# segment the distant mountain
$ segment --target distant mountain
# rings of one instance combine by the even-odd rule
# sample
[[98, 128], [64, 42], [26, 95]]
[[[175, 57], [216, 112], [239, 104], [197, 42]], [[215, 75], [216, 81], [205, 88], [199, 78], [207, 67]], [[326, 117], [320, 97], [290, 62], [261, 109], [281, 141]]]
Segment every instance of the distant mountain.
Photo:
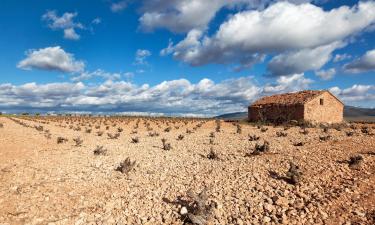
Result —
[[[350, 106], [345, 106], [344, 109], [344, 117], [355, 118], [375, 117], [375, 108], [362, 108]], [[215, 118], [220, 119], [233, 120], [237, 120], [246, 119], [248, 113], [246, 112], [237, 112], [233, 113], [223, 114], [215, 117]]]
[[375, 108], [362, 108], [350, 106], [345, 106], [344, 111], [344, 117], [360, 117], [375, 116]]
[[242, 119], [246, 119], [248, 114], [248, 112], [237, 112], [233, 113], [223, 114], [215, 117], [215, 118], [220, 119], [238, 120]]

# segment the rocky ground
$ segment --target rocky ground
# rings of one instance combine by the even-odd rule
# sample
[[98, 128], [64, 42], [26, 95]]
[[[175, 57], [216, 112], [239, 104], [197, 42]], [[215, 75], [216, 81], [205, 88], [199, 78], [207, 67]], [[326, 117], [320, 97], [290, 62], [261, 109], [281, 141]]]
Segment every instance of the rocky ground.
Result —
[[[213, 120], [182, 120], [139, 118], [60, 118], [56, 117], [38, 118], [27, 117], [19, 118], [0, 117], [0, 224], [375, 224], [375, 126], [370, 124], [354, 124], [350, 127], [333, 129], [311, 128], [302, 129], [296, 126], [290, 128], [266, 126], [262, 127], [246, 124], [218, 123]], [[120, 163], [128, 158], [131, 162], [119, 168]], [[83, 143], [78, 140], [74, 141], [79, 136]], [[116, 132], [121, 135], [116, 139]]]

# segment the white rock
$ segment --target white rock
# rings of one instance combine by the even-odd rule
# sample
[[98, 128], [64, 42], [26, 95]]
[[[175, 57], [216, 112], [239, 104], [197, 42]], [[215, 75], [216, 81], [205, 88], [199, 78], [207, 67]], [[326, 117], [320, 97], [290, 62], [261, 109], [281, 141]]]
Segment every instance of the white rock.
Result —
[[181, 216], [182, 215], [186, 215], [188, 212], [188, 211], [186, 207], [182, 207], [180, 211]]

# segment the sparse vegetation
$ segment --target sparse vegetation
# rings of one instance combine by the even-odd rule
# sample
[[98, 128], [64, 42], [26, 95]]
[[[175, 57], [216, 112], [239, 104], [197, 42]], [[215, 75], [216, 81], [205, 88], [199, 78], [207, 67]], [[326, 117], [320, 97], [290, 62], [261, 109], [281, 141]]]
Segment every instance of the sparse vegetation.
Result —
[[184, 135], [180, 134], [177, 138], [177, 140], [183, 140], [184, 139]]
[[139, 143], [139, 138], [137, 137], [132, 137], [131, 139], [131, 143]]
[[319, 136], [320, 141], [327, 141], [331, 139], [331, 135], [328, 135], [324, 136]]
[[110, 134], [112, 133], [107, 133], [109, 139], [118, 139], [120, 137], [120, 133]]
[[107, 149], [106, 149], [102, 146], [98, 146], [94, 149], [93, 153], [94, 151], [94, 155], [106, 155], [107, 153]]
[[237, 134], [241, 134], [242, 133], [242, 129], [240, 124], [237, 124], [236, 127], [236, 132]]
[[286, 172], [286, 176], [291, 184], [295, 185], [299, 183], [301, 179], [302, 173], [298, 166], [296, 165], [292, 162], [290, 162], [289, 165], [289, 169], [287, 173]]
[[197, 225], [204, 225], [208, 223], [208, 222], [211, 218], [213, 214], [214, 205], [213, 204], [209, 204], [207, 192], [207, 190], [205, 187], [200, 193], [196, 194], [191, 190], [189, 190], [187, 194], [188, 198], [188, 199], [183, 206], [186, 210], [186, 213], [181, 213], [182, 215], [182, 220], [189, 223]]
[[[361, 203], [371, 201], [371, 178], [375, 155], [372, 135], [375, 124], [355, 123], [356, 130], [346, 125], [339, 130], [333, 125], [329, 125], [330, 132], [325, 133], [320, 125], [312, 126], [288, 125], [288, 129], [284, 129], [287, 124], [280, 125], [249, 123], [242, 121], [221, 121], [220, 133], [216, 131], [218, 120], [189, 118], [114, 116], [42, 116], [36, 117], [1, 117], [0, 121], [7, 129], [1, 129], [1, 142], [5, 146], [0, 169], [4, 183], [0, 191], [6, 202], [16, 202], [21, 205], [37, 204], [44, 213], [50, 208], [57, 211], [63, 205], [66, 215], [73, 215], [74, 206], [66, 202], [66, 197], [89, 202], [82, 205], [82, 210], [90, 212], [95, 205], [95, 214], [105, 215], [108, 208], [115, 211], [124, 224], [150, 223], [155, 224], [258, 224], [281, 223], [290, 224], [301, 223], [303, 213], [305, 222], [309, 219], [316, 223], [331, 224], [330, 215], [342, 216], [334, 209], [339, 209], [344, 216], [341, 221], [354, 221], [360, 224], [368, 224], [369, 206]], [[22, 219], [24, 215], [10, 217], [0, 211], [0, 217]], [[163, 199], [166, 204], [160, 204], [160, 194], [173, 200]], [[41, 192], [48, 190], [50, 194], [46, 196], [37, 192], [39, 186]], [[366, 127], [370, 135], [361, 133], [362, 127]], [[23, 179], [12, 180], [16, 174], [21, 174]], [[137, 211], [145, 218], [141, 220], [132, 210]], [[352, 205], [359, 208], [358, 214], [353, 213]], [[83, 186], [82, 191], [76, 192], [76, 185]], [[68, 191], [69, 195], [61, 195], [60, 190]], [[25, 162], [26, 167], [18, 166], [18, 162]], [[147, 210], [151, 207], [161, 207], [156, 210]], [[208, 190], [212, 190], [212, 195], [204, 194]], [[326, 213], [329, 217], [323, 217], [320, 212]], [[351, 198], [356, 191], [361, 194]], [[37, 188], [30, 191], [30, 184]], [[44, 126], [42, 131], [36, 130], [40, 126]], [[262, 132], [261, 128], [268, 128], [267, 132]], [[112, 213], [108, 219], [116, 219]], [[163, 131], [171, 126], [169, 133]], [[195, 191], [186, 191], [193, 186]], [[45, 222], [49, 219], [41, 215]], [[96, 208], [98, 202], [103, 204]], [[46, 140], [51, 136], [53, 141]]]
[[360, 155], [354, 155], [356, 156], [351, 156], [348, 162], [348, 163], [350, 167], [355, 167], [360, 166], [363, 161], [363, 157]]
[[287, 133], [286, 132], [278, 131], [277, 133], [276, 131], [276, 136], [279, 137], [286, 137], [287, 135]]
[[124, 174], [127, 174], [135, 168], [136, 162], [137, 161], [131, 161], [129, 157], [127, 158], [121, 162], [120, 162], [119, 166], [116, 167], [115, 171], [118, 171]]
[[80, 147], [82, 145], [83, 141], [80, 137], [76, 137], [78, 138], [74, 138], [73, 141], [75, 142], [75, 146], [78, 147]]
[[210, 151], [207, 156], [208, 159], [215, 160], [219, 159], [219, 158], [218, 154], [214, 151], [213, 147], [210, 147]]
[[57, 140], [57, 144], [59, 144], [64, 143], [68, 141], [69, 140], [63, 137], [58, 137]]
[[256, 144], [254, 150], [248, 155], [260, 155], [260, 154], [268, 152], [270, 150], [270, 146], [268, 141], [264, 141], [263, 144], [257, 143]]
[[248, 136], [248, 140], [251, 141], [256, 141], [260, 139], [260, 137], [255, 135], [256, 134], [252, 135], [249, 134]]
[[172, 149], [170, 148], [172, 148], [170, 143], [167, 143], [167, 140], [164, 138], [161, 139], [162, 143], [162, 149], [168, 151]]

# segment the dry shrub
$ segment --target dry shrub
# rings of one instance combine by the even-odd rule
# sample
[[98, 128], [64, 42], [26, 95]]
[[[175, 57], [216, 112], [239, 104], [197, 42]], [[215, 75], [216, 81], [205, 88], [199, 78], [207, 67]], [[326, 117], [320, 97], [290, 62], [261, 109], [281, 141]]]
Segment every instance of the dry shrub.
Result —
[[69, 140], [63, 137], [58, 137], [57, 140], [57, 144], [60, 144], [68, 141]]
[[139, 138], [137, 137], [132, 137], [131, 139], [131, 143], [139, 143]]
[[168, 151], [172, 149], [170, 148], [172, 148], [170, 143], [167, 143], [167, 140], [164, 138], [161, 139], [162, 143], [162, 146], [163, 144], [162, 149]]
[[295, 185], [299, 183], [301, 179], [302, 173], [298, 166], [296, 165], [292, 162], [290, 162], [289, 165], [289, 169], [287, 173], [286, 174], [287, 179], [288, 177], [288, 182], [291, 184]]
[[78, 147], [80, 147], [82, 145], [83, 141], [80, 137], [76, 137], [78, 138], [74, 138], [73, 141], [75, 142], [75, 146]]
[[104, 132], [102, 131], [98, 131], [97, 134], [98, 136], [102, 136]]
[[91, 133], [92, 129], [86, 129], [85, 132], [87, 133]]
[[349, 137], [354, 135], [354, 132], [352, 131], [346, 131], [346, 135]]
[[120, 133], [113, 134], [109, 133], [107, 133], [109, 139], [118, 139], [118, 138], [120, 135]]
[[261, 132], [265, 132], [269, 129], [265, 127], [261, 127], [260, 130]]
[[302, 142], [296, 142], [292, 144], [297, 147], [299, 146], [303, 146], [305, 144]]
[[277, 133], [276, 131], [276, 136], [279, 137], [286, 137], [287, 135], [287, 133], [285, 132], [278, 131]]
[[180, 134], [177, 138], [177, 140], [183, 140], [184, 139], [184, 135]]
[[119, 166], [117, 167], [116, 167], [115, 171], [118, 171], [124, 174], [128, 174], [135, 166], [136, 165], [136, 161], [131, 161], [129, 157], [124, 160], [125, 161], [120, 162]]
[[248, 140], [251, 141], [256, 141], [260, 139], [260, 137], [255, 135], [256, 134], [252, 135], [249, 134], [248, 136]]
[[187, 195], [189, 199], [183, 207], [187, 208], [187, 213], [183, 215], [182, 220], [183, 218], [184, 222], [190, 223], [198, 225], [203, 225], [208, 224], [208, 223], [211, 219], [213, 215], [214, 204], [210, 204], [209, 199], [208, 201], [207, 189], [205, 188], [199, 194], [195, 194], [193, 191], [189, 190], [187, 194]]
[[94, 151], [94, 155], [106, 155], [107, 153], [107, 149], [103, 149], [105, 148], [102, 146], [98, 146], [94, 149], [93, 153]]
[[42, 126], [34, 126], [34, 128], [38, 131], [43, 131], [44, 127]]
[[237, 124], [236, 127], [236, 132], [237, 134], [241, 134], [242, 133], [242, 129], [240, 124]]
[[320, 141], [327, 141], [331, 139], [331, 136], [329, 135], [325, 135], [327, 136], [321, 136], [319, 137]]
[[121, 133], [123, 130], [124, 129], [120, 127], [118, 128], [117, 129], [118, 133]]
[[216, 125], [215, 131], [218, 132], [222, 131], [221, 130], [221, 121], [219, 120], [217, 120], [215, 121]]
[[155, 130], [154, 132], [149, 132], [148, 134], [150, 137], [159, 136], [159, 132], [158, 134]]
[[260, 155], [260, 154], [268, 152], [270, 150], [270, 146], [268, 141], [264, 141], [264, 143], [262, 144], [256, 143], [254, 150], [249, 154], [247, 155]]
[[218, 154], [214, 151], [213, 147], [210, 147], [210, 151], [207, 156], [208, 159], [213, 160], [218, 160], [219, 158]]
[[4, 126], [1, 122], [0, 124], [0, 128], [3, 128]]
[[357, 167], [361, 165], [363, 161], [363, 157], [360, 155], [354, 155], [356, 156], [351, 156], [348, 162], [349, 166], [350, 167], [355, 168], [353, 167]]

